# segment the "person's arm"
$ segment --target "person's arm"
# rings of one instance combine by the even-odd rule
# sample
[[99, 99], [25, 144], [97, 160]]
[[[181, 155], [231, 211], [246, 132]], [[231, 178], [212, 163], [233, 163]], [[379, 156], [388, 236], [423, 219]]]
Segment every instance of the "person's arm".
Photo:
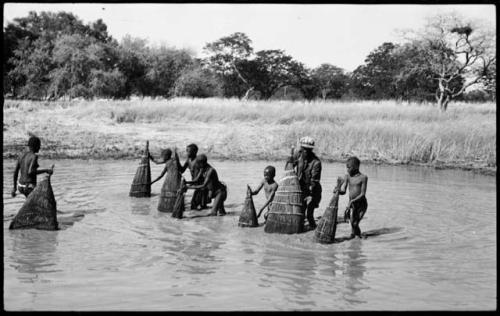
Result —
[[[343, 182], [340, 188], [339, 193], [340, 195], [344, 195], [346, 193], [348, 182], [348, 175], [346, 174], [344, 178]], [[334, 191], [335, 193], [335, 190]]]
[[315, 187], [319, 185], [320, 181], [321, 173], [322, 168], [321, 163], [319, 160], [315, 160], [313, 163], [311, 173], [311, 183], [309, 189], [311, 193], [314, 191]]
[[188, 185], [189, 184], [197, 183], [202, 175], [203, 171], [202, 169], [199, 169], [197, 174], [195, 176], [191, 181], [186, 181], [184, 182]]
[[[208, 184], [211, 179], [213, 173], [213, 169], [210, 169], [207, 174], [204, 180], [203, 184], [199, 185], [189, 185], [185, 188], [188, 189], [202, 189], [206, 188]], [[201, 169], [200, 172], [201, 174]], [[193, 180], [192, 182], [194, 182]]]
[[167, 166], [166, 164], [162, 172], [159, 177], [150, 183], [151, 185], [159, 180], [164, 176], [167, 171], [168, 167], [167, 169], [168, 164]]
[[349, 201], [349, 206], [354, 202], [360, 199], [365, 196], [366, 192], [367, 184], [367, 178], [368, 177], [364, 176], [361, 181], [361, 190], [360, 194], [355, 197]]
[[13, 179], [13, 189], [11, 193], [11, 196], [14, 197], [16, 196], [17, 186], [18, 177], [20, 168], [20, 163], [18, 159], [17, 161], [14, 172]]
[[266, 202], [261, 208], [258, 213], [257, 218], [258, 218], [265, 209], [272, 201], [274, 197], [278, 186], [276, 185], [277, 186], [273, 186], [273, 188]]
[[262, 180], [258, 187], [256, 188], [258, 189], [252, 190], [251, 189], [251, 194], [254, 195], [258, 194], [264, 185], [264, 181], [266, 180]]
[[149, 159], [152, 161], [156, 164], [162, 164], [166, 162], [164, 161], [156, 161], [151, 153], [149, 155]]

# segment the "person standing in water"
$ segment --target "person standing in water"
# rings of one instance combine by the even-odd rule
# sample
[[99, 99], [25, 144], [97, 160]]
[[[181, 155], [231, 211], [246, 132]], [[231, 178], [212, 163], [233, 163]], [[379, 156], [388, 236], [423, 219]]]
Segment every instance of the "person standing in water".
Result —
[[359, 227], [360, 222], [366, 212], [368, 205], [366, 195], [368, 177], [359, 171], [360, 161], [358, 158], [353, 156], [348, 159], [346, 165], [347, 172], [342, 185], [339, 191], [341, 195], [345, 194], [348, 186], [349, 192], [349, 201], [345, 213], [345, 219], [349, 218], [352, 232], [350, 237], [353, 238], [357, 237], [361, 238], [361, 231]]
[[[196, 164], [196, 160], [198, 149], [198, 145], [194, 144], [189, 144], [186, 148], [187, 158], [184, 164], [180, 169], [181, 174], [185, 172], [185, 170], [189, 168], [191, 176], [191, 179], [194, 179], [198, 173], [198, 169]], [[194, 191], [191, 201], [190, 208], [193, 210], [198, 209], [198, 205], [202, 209], [206, 209], [209, 202], [208, 195], [208, 191], [205, 189], [198, 189]], [[196, 184], [203, 184], [203, 178], [200, 178]]]
[[[53, 174], [54, 164], [48, 169], [39, 169], [38, 160], [38, 153], [41, 147], [41, 142], [39, 138], [35, 136], [31, 136], [28, 141], [28, 150], [20, 157], [17, 160], [14, 172], [13, 181], [13, 189], [11, 193], [12, 198], [16, 196], [16, 191], [18, 190], [27, 197], [35, 189], [37, 182], [37, 175], [43, 173]], [[20, 177], [18, 180], [19, 174], [20, 172]]]
[[[274, 166], [267, 166], [264, 170], [264, 178], [259, 185], [255, 190], [251, 190], [251, 194], [254, 195], [258, 194], [263, 187], [265, 194], [267, 200], [265, 204], [261, 207], [257, 215], [257, 219], [265, 209], [267, 206], [268, 212], [278, 186], [274, 179], [276, 171]], [[263, 216], [266, 221], [268, 213]]]
[[292, 165], [297, 174], [302, 191], [303, 203], [303, 209], [306, 214], [310, 229], [316, 229], [316, 224], [314, 218], [314, 209], [318, 207], [321, 200], [322, 188], [320, 183], [322, 167], [321, 162], [317, 156], [312, 151], [315, 145], [315, 141], [310, 137], [304, 137], [299, 140], [300, 148], [297, 155], [292, 155], [287, 162], [287, 167]]

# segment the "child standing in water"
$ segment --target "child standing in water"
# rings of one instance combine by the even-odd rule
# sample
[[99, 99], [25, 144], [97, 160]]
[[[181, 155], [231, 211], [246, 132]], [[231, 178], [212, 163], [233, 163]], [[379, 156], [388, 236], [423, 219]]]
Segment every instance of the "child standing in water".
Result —
[[[258, 218], [267, 206], [269, 212], [270, 205], [273, 199], [278, 186], [274, 179], [276, 171], [275, 172], [275, 167], [271, 166], [267, 166], [264, 170], [264, 178], [261, 182], [256, 190], [251, 190], [251, 194], [254, 195], [258, 194], [263, 187], [267, 201], [261, 208], [258, 213], [257, 218]], [[268, 211], [263, 218], [267, 220]]]
[[[31, 136], [28, 141], [28, 146], [29, 150], [19, 157], [17, 161], [14, 173], [13, 182], [14, 185], [11, 194], [12, 198], [16, 196], [16, 191], [18, 190], [27, 197], [35, 188], [37, 181], [37, 175], [43, 173], [53, 174], [54, 165], [52, 165], [50, 169], [38, 169], [38, 153], [41, 146], [41, 142], [39, 138], [35, 136]], [[20, 172], [20, 176], [19, 181], [17, 180]]]
[[[198, 150], [198, 146], [195, 144], [189, 144], [186, 148], [187, 158], [184, 164], [180, 169], [181, 174], [184, 173], [187, 168], [189, 168], [191, 176], [191, 179], [194, 179], [198, 173], [198, 169], [196, 163], [195, 164]], [[209, 203], [208, 196], [208, 191], [205, 189], [198, 189], [194, 191], [191, 201], [191, 210], [197, 209], [199, 205], [201, 209], [205, 209]], [[203, 183], [203, 178], [200, 178], [196, 184], [200, 184]]]
[[358, 237], [361, 238], [361, 231], [359, 227], [359, 223], [366, 212], [368, 206], [366, 196], [367, 185], [368, 177], [359, 171], [360, 161], [357, 157], [350, 157], [347, 161], [346, 165], [347, 171], [344, 181], [339, 191], [341, 195], [345, 194], [348, 186], [349, 188], [349, 202], [346, 209], [345, 218], [349, 218], [351, 225], [352, 232], [350, 238]]
[[[197, 176], [191, 181], [186, 181], [186, 186], [183, 190], [192, 189], [204, 189], [208, 190], [208, 196], [210, 199], [214, 198], [213, 204], [210, 215], [215, 216], [218, 214], [220, 216], [226, 215], [224, 206], [224, 202], [227, 197], [227, 189], [226, 185], [219, 180], [216, 170], [209, 164], [208, 164], [206, 155], [200, 154], [196, 159], [196, 163], [199, 169]], [[201, 184], [196, 184], [202, 177], [204, 182]]]

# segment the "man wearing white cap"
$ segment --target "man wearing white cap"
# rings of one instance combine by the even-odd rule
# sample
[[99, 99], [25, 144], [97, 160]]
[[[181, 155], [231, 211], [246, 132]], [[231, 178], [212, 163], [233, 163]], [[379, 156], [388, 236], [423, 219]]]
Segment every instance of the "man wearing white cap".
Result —
[[317, 226], [314, 219], [314, 209], [318, 207], [321, 199], [322, 188], [320, 184], [321, 172], [321, 162], [317, 156], [312, 151], [315, 145], [315, 142], [313, 138], [307, 136], [299, 139], [300, 148], [297, 156], [290, 158], [289, 163], [292, 163], [298, 177], [302, 192], [303, 200], [303, 206], [310, 228], [313, 229]]

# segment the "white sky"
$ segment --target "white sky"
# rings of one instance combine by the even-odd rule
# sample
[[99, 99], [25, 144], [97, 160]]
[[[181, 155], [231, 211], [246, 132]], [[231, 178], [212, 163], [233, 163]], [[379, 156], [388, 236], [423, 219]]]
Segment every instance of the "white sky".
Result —
[[282, 4], [138, 4], [60, 3], [6, 3], [4, 7], [4, 26], [15, 18], [27, 16], [29, 11], [64, 11], [71, 12], [87, 23], [101, 18], [108, 27], [108, 32], [119, 41], [126, 34], [136, 37], [145, 38], [152, 44], [164, 43], [179, 48], [191, 48], [200, 58], [203, 45], [236, 32], [245, 32], [252, 41], [254, 51], [266, 49], [280, 49], [310, 67], [315, 67], [323, 63], [330, 63], [350, 71], [362, 64], [369, 53], [386, 41], [401, 42], [395, 30], [405, 28], [418, 29], [423, 26], [424, 18], [435, 13], [454, 11], [467, 17], [488, 21], [496, 25], [495, 5], [362, 5], [316, 4], [312, 5]]

